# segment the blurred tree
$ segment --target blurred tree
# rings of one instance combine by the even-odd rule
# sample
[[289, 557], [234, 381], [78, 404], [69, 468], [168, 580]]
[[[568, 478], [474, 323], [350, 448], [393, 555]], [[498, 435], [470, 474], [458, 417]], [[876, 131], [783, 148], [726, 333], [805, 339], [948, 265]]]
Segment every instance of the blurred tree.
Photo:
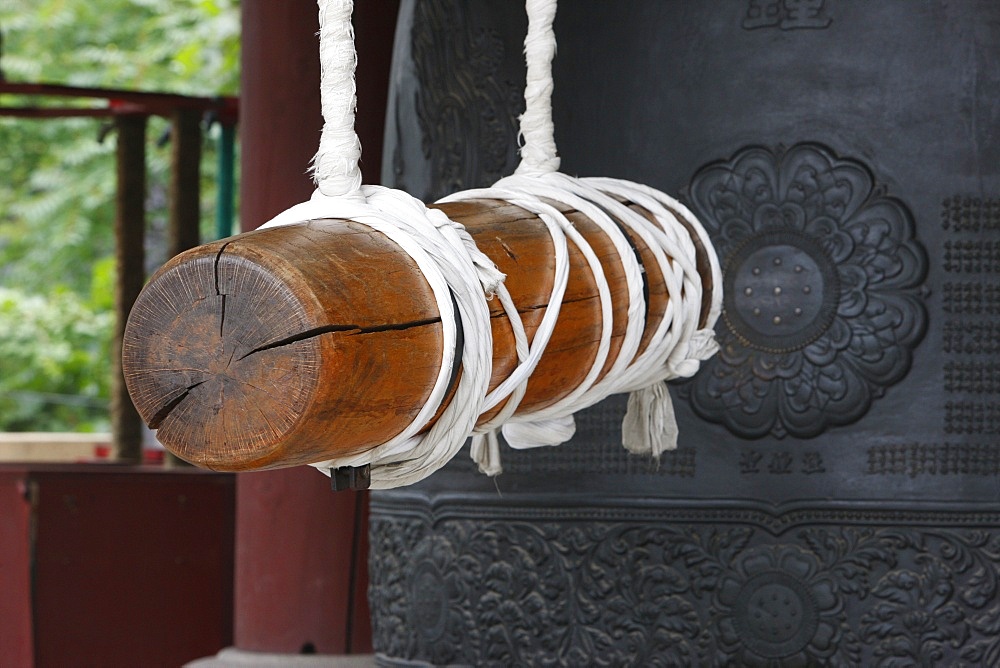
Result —
[[[34, 120], [0, 118], [0, 429], [21, 430], [105, 428], [109, 365], [111, 300], [115, 172], [113, 136], [103, 141], [107, 121], [90, 119]], [[239, 78], [239, 8], [237, 0], [0, 0], [0, 29], [4, 38], [0, 69], [7, 80], [171, 92], [205, 96], [235, 94]], [[164, 141], [169, 126], [165, 119], [151, 119], [148, 151], [149, 269], [166, 260], [163, 239], [166, 220], [169, 148]], [[215, 129], [206, 140], [202, 165], [203, 235], [211, 235], [215, 196]], [[3, 105], [40, 104], [44, 101], [0, 95]]]

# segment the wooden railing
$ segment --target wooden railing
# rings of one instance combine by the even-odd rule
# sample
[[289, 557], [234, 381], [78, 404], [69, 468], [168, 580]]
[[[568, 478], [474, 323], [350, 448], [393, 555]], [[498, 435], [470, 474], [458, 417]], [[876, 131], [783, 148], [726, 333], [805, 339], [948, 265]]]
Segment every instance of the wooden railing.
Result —
[[219, 195], [216, 229], [219, 236], [228, 236], [232, 227], [233, 141], [239, 101], [232, 97], [196, 97], [165, 93], [77, 87], [43, 83], [17, 83], [0, 80], [0, 94], [69, 99], [91, 99], [98, 102], [93, 106], [0, 106], [0, 116], [39, 119], [75, 117], [113, 117], [117, 138], [116, 164], [117, 174], [115, 230], [116, 251], [115, 325], [112, 350], [112, 381], [111, 400], [112, 454], [118, 461], [141, 463], [143, 424], [127, 392], [121, 370], [121, 343], [127, 317], [145, 281], [146, 173], [147, 120], [153, 115], [171, 119], [170, 205], [167, 238], [169, 257], [200, 244], [200, 174], [203, 121], [206, 117], [221, 124]]

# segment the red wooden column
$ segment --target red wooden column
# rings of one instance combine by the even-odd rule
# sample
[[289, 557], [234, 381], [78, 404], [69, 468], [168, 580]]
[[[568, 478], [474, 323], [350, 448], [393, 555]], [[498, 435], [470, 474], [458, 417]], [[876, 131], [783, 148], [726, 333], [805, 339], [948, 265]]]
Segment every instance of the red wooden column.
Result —
[[[327, 477], [307, 467], [237, 475], [237, 491], [234, 638], [239, 650], [278, 653], [312, 651], [322, 654], [370, 652], [370, 626], [367, 602], [367, 497], [365, 493], [331, 492]], [[305, 172], [316, 149], [322, 124], [319, 99], [318, 16], [315, 0], [244, 0], [241, 95], [241, 228], [252, 230], [284, 209], [308, 198], [314, 187]], [[362, 165], [366, 183], [378, 182], [389, 66], [398, 0], [358, 1], [354, 21], [359, 54], [358, 75], [358, 131], [365, 151]]]

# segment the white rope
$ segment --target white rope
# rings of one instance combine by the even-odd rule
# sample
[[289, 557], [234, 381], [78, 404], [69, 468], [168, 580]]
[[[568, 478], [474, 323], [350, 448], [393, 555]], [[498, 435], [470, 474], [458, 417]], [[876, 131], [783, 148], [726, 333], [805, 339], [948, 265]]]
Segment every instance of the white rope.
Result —
[[[676, 448], [677, 430], [669, 392], [662, 385], [662, 380], [694, 374], [702, 360], [716, 351], [712, 328], [721, 306], [721, 275], [712, 252], [713, 299], [706, 329], [697, 329], [702, 304], [701, 281], [695, 265], [696, 251], [688, 233], [673, 214], [679, 211], [698, 233], [706, 248], [711, 248], [702, 226], [679, 203], [651, 189], [607, 178], [591, 183], [557, 173], [560, 163], [556, 149], [551, 99], [554, 88], [551, 65], [557, 48], [553, 26], [557, 0], [526, 0], [528, 28], [525, 44], [526, 65], [525, 112], [520, 118], [521, 162], [514, 176], [503, 179], [496, 186], [565, 203], [591, 218], [612, 241], [624, 268], [629, 296], [628, 326], [616, 359], [602, 380], [596, 381], [608, 356], [612, 323], [609, 285], [595, 256], [580, 234], [566, 230], [588, 261], [601, 300], [602, 328], [597, 355], [584, 381], [560, 401], [531, 413], [511, 416], [502, 429], [506, 440], [514, 448], [559, 444], [571, 437], [575, 429], [572, 414], [616, 392], [633, 390], [623, 428], [623, 443], [630, 451], [658, 457], [663, 450]], [[668, 293], [668, 306], [646, 350], [635, 358], [645, 327], [645, 304], [638, 264], [624, 236], [607, 212], [613, 212], [618, 221], [644, 240], [659, 265]], [[502, 470], [494, 437], [487, 457], [482, 447], [472, 449], [481, 469]], [[620, 196], [643, 206], [661, 223], [657, 226], [613, 197]], [[549, 303], [547, 313], [559, 308], [559, 303]]]
[[[608, 379], [620, 374], [632, 359], [638, 347], [644, 328], [644, 306], [641, 268], [625, 236], [606, 212], [590, 201], [573, 193], [568, 186], [576, 180], [556, 172], [547, 172], [525, 176], [517, 175], [503, 179], [496, 184], [531, 196], [559, 201], [586, 215], [609, 237], [617, 252], [625, 274], [629, 301], [628, 318], [624, 340], [616, 358], [603, 380], [597, 382], [609, 355], [613, 330], [613, 307], [610, 287], [599, 259], [584, 237], [574, 227], [570, 231], [571, 237], [586, 259], [595, 283], [600, 301], [602, 321], [598, 349], [587, 375], [573, 391], [550, 406], [533, 412], [513, 416], [503, 431], [510, 447], [521, 448], [557, 444], [562, 441], [551, 442], [569, 432], [567, 419], [575, 412], [594, 403], [594, 393], [601, 394], [597, 387], [607, 385]], [[549, 304], [548, 309], [559, 309], [559, 304]]]
[[[476, 430], [471, 455], [484, 473], [495, 475], [502, 471], [495, 427], [500, 424], [507, 444], [518, 449], [565, 443], [574, 433], [573, 413], [617, 392], [639, 390], [630, 400], [631, 409], [623, 427], [623, 442], [630, 451], [657, 456], [664, 450], [676, 447], [676, 427], [669, 394], [660, 381], [694, 373], [700, 360], [713, 352], [710, 328], [706, 346], [692, 346], [702, 303], [700, 280], [694, 261], [695, 249], [688, 232], [668, 209], [659, 204], [652, 188], [634, 194], [628, 183], [610, 179], [596, 180], [605, 190], [626, 192], [653, 210], [660, 224], [656, 224], [590, 183], [557, 172], [504, 178], [494, 188], [457, 193], [442, 200], [501, 199], [537, 213], [547, 211], [558, 228], [543, 214], [554, 240], [560, 227], [586, 258], [601, 300], [602, 328], [598, 351], [583, 382], [556, 403], [529, 413], [513, 414], [523, 394], [523, 389], [555, 327], [561, 303], [561, 291], [553, 290], [545, 310], [545, 319], [526, 355], [523, 348], [517, 352], [520, 364], [516, 372], [492, 393], [494, 406], [515, 384], [517, 389], [500, 414]], [[543, 202], [554, 200], [568, 205], [592, 219], [614, 245], [625, 274], [629, 296], [628, 323], [618, 355], [602, 380], [595, 381], [607, 359], [613, 322], [609, 283], [594, 252], [567, 218]], [[635, 253], [615, 219], [644, 241], [658, 263], [669, 298], [666, 309], [646, 350], [636, 356], [645, 328], [645, 309], [641, 271]], [[564, 281], [568, 263], [561, 242], [556, 253], [556, 271]], [[515, 309], [504, 306], [514, 332], [524, 329]]]
[[[609, 355], [613, 325], [612, 316], [613, 310], [610, 289], [598, 257], [584, 237], [571, 223], [564, 230], [584, 257], [595, 281], [601, 310], [601, 325], [597, 351], [584, 379], [567, 395], [554, 404], [531, 413], [513, 416], [509, 423], [527, 423], [519, 429], [504, 427], [504, 435], [518, 434], [507, 440], [512, 447], [536, 447], [540, 445], [555, 445], [565, 441], [567, 423], [564, 419], [576, 411], [570, 408], [577, 406], [580, 399], [595, 383]], [[518, 179], [501, 179], [497, 187], [518, 187]], [[550, 303], [547, 308], [557, 312], [561, 309], [559, 304]], [[564, 193], [552, 188], [548, 193], [558, 196]], [[544, 187], [539, 184], [538, 191], [545, 191]], [[529, 195], [522, 185], [521, 192]], [[537, 193], [529, 194], [538, 197]]]
[[[714, 354], [718, 348], [714, 335], [714, 325], [721, 311], [722, 293], [721, 269], [705, 230], [693, 215], [681, 204], [660, 191], [624, 180], [604, 178], [589, 178], [584, 180], [612, 194], [636, 202], [651, 212], [660, 222], [673, 220], [675, 224], [653, 232], [660, 238], [666, 231], [675, 231], [674, 237], [683, 247], [673, 256], [683, 272], [684, 288], [682, 302], [684, 314], [677, 331], [679, 337], [674, 346], [667, 354], [665, 363], [648, 365], [640, 360], [635, 366], [635, 374], [628, 379], [629, 387], [622, 388], [632, 390], [622, 428], [623, 445], [630, 452], [658, 457], [663, 451], [676, 448], [678, 433], [671, 397], [663, 381], [693, 375], [700, 368], [700, 362]], [[699, 329], [699, 319], [703, 299], [700, 276], [695, 265], [696, 253], [688, 231], [676, 218], [675, 214], [681, 215], [698, 236], [707, 252], [712, 273], [712, 292], [709, 310], [704, 327]]]
[[[438, 210], [432, 210], [405, 192], [360, 184], [360, 143], [354, 128], [356, 90], [354, 75], [356, 67], [351, 0], [319, 0], [322, 113], [325, 120], [319, 150], [314, 160], [314, 177], [318, 187], [311, 199], [281, 213], [262, 227], [271, 227], [328, 218], [349, 219], [386, 235], [414, 260], [430, 286], [442, 320], [442, 361], [429, 397], [409, 425], [391, 439], [362, 454], [332, 459], [312, 464], [329, 475], [332, 467], [371, 465], [371, 488], [389, 488], [413, 483], [433, 473], [451, 459], [472, 432], [481, 413], [504, 398], [497, 393], [487, 394], [492, 371], [492, 332], [487, 300], [497, 293], [506, 312], [517, 312], [502, 282], [504, 277], [490, 260], [480, 252], [466, 230]], [[454, 376], [460, 321], [462, 334], [461, 371], [454, 396], [429, 430], [421, 434], [441, 406]], [[531, 355], [519, 318], [512, 325], [522, 366], [531, 371], [541, 354]], [[514, 392], [512, 405], [499, 412], [504, 418], [515, 409], [524, 388], [515, 381], [504, 386], [503, 391]], [[553, 297], [561, 301], [566, 280], [564, 276], [553, 291]]]
[[[586, 181], [555, 173], [537, 173], [530, 176], [514, 176], [501, 180], [498, 185], [534, 195], [563, 202], [579, 211], [595, 222], [613, 243], [625, 272], [629, 297], [628, 324], [616, 359], [602, 380], [595, 383], [593, 374], [603, 366], [608, 351], [602, 346], [587, 378], [570, 394], [541, 410], [513, 416], [502, 430], [510, 447], [520, 448], [559, 444], [573, 433], [572, 414], [617, 392], [639, 390], [630, 400], [631, 409], [623, 427], [623, 443], [629, 451], [657, 456], [665, 450], [676, 447], [677, 433], [670, 397], [661, 380], [692, 374], [703, 355], [713, 352], [709, 346], [698, 347], [695, 353], [691, 344], [702, 305], [700, 279], [694, 263], [695, 249], [687, 231], [673, 215], [646, 192], [639, 193], [633, 200], [641, 197], [659, 221], [659, 226]], [[636, 357], [645, 326], [645, 303], [639, 265], [631, 246], [609, 213], [646, 243], [658, 263], [668, 294], [668, 305], [646, 350]], [[607, 340], [610, 330], [610, 301], [602, 302], [602, 343]], [[609, 290], [607, 279], [599, 265], [590, 266], [599, 293]], [[614, 179], [600, 181], [607, 190], [634, 194]], [[587, 243], [580, 237], [573, 240], [576, 244]]]
[[683, 204], [665, 193], [645, 185], [621, 179], [614, 179], [602, 177], [588, 177], [582, 180], [598, 187], [613, 190], [617, 189], [623, 196], [649, 197], [676, 216], [680, 216], [695, 232], [706, 251], [710, 266], [712, 285], [712, 293], [709, 312], [706, 319], [706, 327], [711, 327], [721, 314], [723, 296], [722, 287], [723, 280], [720, 262], [707, 231], [694, 214]]
[[[547, 212], [586, 257], [601, 302], [602, 324], [598, 349], [584, 380], [568, 394], [550, 406], [528, 413], [513, 415], [529, 377], [557, 324], [562, 292], [554, 290], [546, 307], [544, 320], [531, 344], [530, 361], [519, 351], [520, 366], [493, 394], [499, 400], [515, 383], [522, 392], [511, 398], [501, 413], [477, 430], [471, 453], [483, 473], [494, 475], [502, 471], [498, 442], [493, 429], [500, 424], [507, 444], [518, 449], [554, 445], [570, 440], [575, 430], [572, 414], [614, 393], [677, 376], [666, 363], [692, 328], [679, 324], [696, 322], [702, 303], [693, 262], [674, 262], [673, 257], [686, 254], [693, 257], [693, 244], [678, 222], [665, 210], [660, 212], [666, 232], [635, 211], [583, 181], [558, 173], [503, 178], [495, 188], [461, 192], [442, 199], [446, 202], [473, 199], [503, 199], [535, 213]], [[595, 252], [567, 218], [542, 200], [561, 201], [592, 219], [613, 243], [624, 271], [629, 295], [628, 321], [619, 354], [602, 380], [596, 381], [608, 358], [613, 322], [609, 283]], [[647, 351], [635, 358], [645, 327], [645, 305], [641, 274], [642, 270], [627, 239], [607, 211], [644, 240], [659, 264], [670, 300]], [[649, 413], [673, 424], [669, 395], [654, 388], [655, 405], [646, 407]], [[555, 262], [558, 281], [564, 281], [568, 272], [563, 240], [557, 247]], [[656, 455], [677, 441], [646, 436], [646, 442], [652, 444], [644, 450]], [[505, 308], [514, 332], [524, 328], [515, 309]], [[558, 229], [542, 214], [555, 240]]]
[[515, 173], [522, 174], [558, 171], [560, 163], [554, 137], [554, 125], [552, 115], [552, 94], [554, 86], [551, 66], [556, 50], [556, 41], [553, 26], [557, 4], [556, 0], [526, 0], [525, 6], [528, 17], [528, 29], [524, 46], [527, 68], [525, 92], [526, 111], [520, 117], [520, 132], [523, 143], [520, 151], [522, 160]]
[[313, 160], [313, 176], [319, 190], [328, 197], [357, 196], [362, 182], [359, 164], [361, 153], [360, 141], [354, 127], [357, 101], [355, 75], [357, 60], [351, 16], [353, 11], [353, 0], [319, 0], [320, 45], [319, 49], [321, 70], [320, 94], [322, 115], [324, 120], [318, 151]]
[[[527, 384], [543, 353], [556, 326], [569, 275], [569, 260], [567, 234], [577, 234], [571, 223], [560, 211], [532, 196], [501, 188], [461, 191], [439, 201], [444, 202], [478, 199], [497, 199], [511, 203], [537, 215], [547, 228], [553, 243], [554, 266], [553, 285], [545, 312], [529, 347], [526, 337], [518, 350], [519, 365], [489, 396], [484, 410], [488, 410], [507, 398], [507, 403], [495, 417], [477, 428], [473, 440], [471, 454], [483, 474], [496, 475], [502, 472], [496, 430], [501, 427], [505, 429], [524, 395]], [[524, 326], [512, 301], [509, 305], [501, 299], [517, 341], [519, 331], [523, 337]], [[548, 436], [562, 443], [573, 435], [563, 430]], [[509, 301], [509, 295], [504, 287], [505, 298]]]
[[[721, 273], [712, 252], [713, 292], [710, 313], [704, 328], [698, 329], [702, 295], [691, 236], [677, 218], [681, 217], [710, 249], [705, 231], [687, 210], [665, 195], [647, 187], [611, 179], [576, 179], [559, 173], [551, 106], [555, 0], [526, 0], [530, 28], [524, 44], [527, 62], [526, 111], [521, 117], [522, 159], [515, 175], [501, 180], [494, 188], [460, 192], [441, 200], [500, 199], [535, 214], [547, 228], [554, 247], [554, 277], [544, 315], [530, 343], [515, 305], [496, 266], [478, 250], [465, 228], [404, 192], [360, 184], [360, 144], [354, 129], [356, 94], [351, 0], [319, 0], [322, 110], [325, 124], [313, 167], [318, 188], [311, 199], [278, 215], [264, 228], [330, 218], [349, 219], [387, 236], [413, 259], [429, 284], [442, 320], [442, 363], [428, 399], [414, 418], [398, 435], [366, 452], [312, 464], [329, 474], [332, 467], [371, 465], [372, 488], [394, 488], [421, 480], [446, 464], [473, 434], [472, 454], [482, 471], [493, 476], [502, 471], [497, 433], [500, 429], [509, 445], [522, 448], [563, 443], [575, 433], [573, 414], [615, 392], [635, 390], [622, 434], [627, 448], [655, 456], [677, 443], [671, 400], [661, 380], [693, 373], [701, 359], [714, 352], [711, 328], [721, 309]], [[555, 403], [527, 414], [515, 414], [557, 324], [569, 276], [569, 240], [579, 249], [594, 279], [601, 310], [601, 327], [597, 350], [583, 381]], [[617, 356], [602, 377], [610, 352], [614, 324], [611, 291], [600, 260], [581, 233], [551, 201], [569, 206], [591, 219], [611, 241], [624, 271], [629, 301], [625, 331]], [[638, 353], [646, 326], [642, 268], [621, 226], [644, 241], [657, 262], [668, 293], [667, 307], [646, 349]], [[511, 375], [490, 392], [493, 346], [488, 300], [495, 294], [508, 317], [519, 363]], [[455, 370], [459, 330], [462, 334], [461, 372], [454, 396], [430, 428], [423, 433], [447, 396]], [[652, 212], [657, 225], [618, 201], [619, 196]], [[477, 420], [503, 403], [495, 416], [477, 427]]]
[[[281, 213], [262, 227], [270, 227], [327, 218], [347, 218], [382, 233], [398, 245], [414, 260], [430, 286], [442, 321], [443, 342], [441, 364], [430, 396], [409, 425], [393, 438], [362, 454], [312, 464], [329, 475], [331, 467], [371, 465], [371, 487], [375, 488], [395, 487], [416, 482], [443, 466], [461, 448], [487, 403], [500, 400], [487, 392], [492, 370], [492, 332], [486, 299], [498, 293], [505, 310], [517, 312], [494, 264], [480, 252], [464, 228], [402, 191], [361, 185], [359, 140], [354, 128], [356, 100], [354, 34], [351, 22], [352, 0], [319, 0], [321, 81], [321, 102], [324, 125], [313, 167], [317, 189], [310, 200]], [[430, 429], [420, 435], [447, 396], [456, 361], [460, 317], [463, 339], [461, 359], [462, 370], [453, 398]], [[518, 319], [514, 333], [520, 354], [528, 358], [527, 339]]]
[[[488, 258], [479, 251], [463, 227], [449, 220], [442, 212], [428, 208], [405, 192], [374, 186], [363, 186], [360, 192], [364, 199], [353, 197], [328, 197], [316, 190], [311, 199], [280, 214], [262, 227], [269, 227], [326, 218], [347, 218], [380, 232], [399, 245], [416, 263], [430, 285], [441, 316], [444, 340], [441, 367], [430, 397], [414, 419], [400, 434], [371, 450], [358, 455], [338, 458], [312, 464], [328, 474], [332, 467], [371, 465], [372, 489], [389, 488], [413, 483], [431, 474], [450, 460], [462, 446], [482, 412], [492, 368], [492, 337], [489, 312], [485, 296], [501, 290], [503, 277]], [[457, 305], [463, 333], [462, 372], [454, 397], [428, 432], [418, 435], [438, 410], [447, 392], [455, 361], [458, 328], [452, 297]]]
[[[662, 338], [654, 335], [654, 344], [646, 353], [649, 363], [633, 365], [627, 378], [623, 380], [622, 390], [633, 390], [678, 374], [671, 375], [670, 360], [681, 352], [686, 351], [686, 344], [696, 328], [702, 300], [700, 277], [696, 271], [694, 246], [684, 229], [667, 210], [650, 198], [628, 197], [633, 201], [652, 213], [660, 225], [644, 225], [644, 240], [650, 240], [664, 250], [670, 257], [669, 265], [659, 265], [668, 283], [668, 292], [675, 309], [669, 332], [663, 332]], [[615, 179], [597, 180], [609, 194], [622, 194], [623, 190], [617, 187], [619, 181]], [[679, 291], [670, 291], [671, 284], [681, 286]]]

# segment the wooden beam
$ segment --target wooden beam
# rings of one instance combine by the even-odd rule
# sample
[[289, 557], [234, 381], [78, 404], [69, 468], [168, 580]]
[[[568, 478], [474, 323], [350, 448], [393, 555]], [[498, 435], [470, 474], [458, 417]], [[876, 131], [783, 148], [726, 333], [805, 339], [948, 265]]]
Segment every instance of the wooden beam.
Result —
[[[123, 351], [127, 382], [140, 412], [167, 448], [185, 460], [216, 470], [249, 470], [297, 465], [362, 452], [395, 436], [416, 417], [439, 373], [443, 342], [441, 321], [430, 289], [414, 262], [392, 240], [350, 220], [325, 220], [247, 233], [188, 251], [168, 262], [152, 278], [130, 315]], [[551, 240], [543, 222], [535, 214], [497, 199], [433, 205], [467, 228], [483, 252], [507, 275], [506, 284], [531, 340], [544, 315], [553, 280], [554, 264]], [[548, 406], [570, 393], [586, 376], [596, 357], [601, 329], [601, 310], [595, 280], [580, 250], [570, 242], [570, 277], [556, 328], [518, 410], [525, 412]], [[628, 293], [620, 258], [607, 235], [585, 215], [569, 209], [563, 211], [597, 254], [611, 288], [614, 307], [611, 352], [601, 374], [606, 373], [617, 358], [627, 324]], [[668, 299], [663, 278], [644, 243], [636, 236], [630, 240], [645, 269], [649, 292], [643, 350], [665, 313]], [[494, 343], [492, 388], [500, 384], [518, 365], [511, 328], [497, 300], [490, 302]], [[499, 411], [498, 407], [482, 416], [481, 423]], [[632, 207], [653, 220], [653, 216], [633, 203]]]
[[0, 107], [0, 117], [10, 117], [26, 119], [51, 119], [58, 118], [91, 117], [99, 118], [113, 116], [118, 112], [108, 107], [92, 108], [54, 107]]
[[234, 118], [238, 109], [238, 99], [234, 97], [198, 97], [150, 91], [82, 87], [48, 83], [28, 82], [17, 82], [0, 80], [0, 94], [103, 99], [111, 100], [115, 103], [129, 103], [141, 106], [147, 114], [170, 116], [176, 109], [214, 110], [218, 113]]
[[199, 245], [200, 209], [200, 168], [202, 148], [201, 111], [180, 108], [172, 117], [171, 136], [171, 175], [169, 195], [168, 256], [174, 256]]
[[143, 422], [130, 399], [124, 379], [121, 360], [122, 343], [128, 316], [142, 288], [145, 277], [144, 257], [146, 175], [145, 157], [147, 117], [142, 115], [124, 115], [116, 118], [117, 138], [116, 160], [117, 180], [115, 227], [117, 272], [115, 296], [115, 326], [112, 350], [111, 418], [114, 454], [118, 460], [133, 463], [141, 463]]

